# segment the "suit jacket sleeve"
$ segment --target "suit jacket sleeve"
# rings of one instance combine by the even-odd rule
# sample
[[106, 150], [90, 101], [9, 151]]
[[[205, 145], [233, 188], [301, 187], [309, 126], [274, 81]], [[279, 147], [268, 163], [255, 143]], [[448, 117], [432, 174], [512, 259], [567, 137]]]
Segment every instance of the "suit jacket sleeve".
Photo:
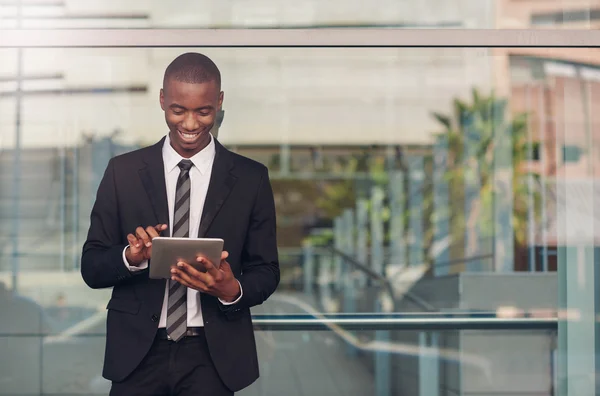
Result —
[[240, 301], [232, 305], [221, 305], [221, 309], [227, 312], [237, 311], [261, 304], [276, 290], [280, 280], [280, 276], [276, 232], [276, 216], [273, 193], [267, 169], [264, 168], [255, 199], [244, 246], [242, 251], [241, 260], [242, 273], [239, 280], [243, 293]]
[[102, 288], [111, 287], [134, 276], [123, 263], [122, 254], [126, 245], [120, 231], [119, 213], [114, 174], [114, 159], [110, 159], [99, 186], [95, 203], [92, 209], [87, 239], [83, 247], [81, 263], [81, 273], [86, 284], [92, 288]]

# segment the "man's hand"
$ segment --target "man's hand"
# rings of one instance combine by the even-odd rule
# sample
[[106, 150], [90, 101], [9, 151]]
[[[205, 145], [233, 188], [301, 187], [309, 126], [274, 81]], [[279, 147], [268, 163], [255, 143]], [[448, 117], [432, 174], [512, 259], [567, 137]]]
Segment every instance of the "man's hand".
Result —
[[155, 226], [149, 226], [144, 229], [143, 227], [138, 227], [135, 232], [135, 234], [128, 234], [127, 238], [130, 246], [126, 249], [125, 255], [130, 265], [137, 266], [146, 260], [151, 259], [152, 245], [152, 239], [159, 236], [159, 234], [167, 228], [167, 224], [159, 224]]
[[[180, 262], [171, 268], [172, 279], [177, 281], [186, 286], [204, 293], [212, 295], [226, 302], [234, 302], [239, 296], [241, 291], [240, 286], [233, 274], [230, 266], [226, 259], [228, 256], [228, 252], [224, 251], [221, 256], [221, 262], [218, 269], [208, 260], [202, 257], [197, 257], [198, 269], [184, 262]], [[202, 269], [207, 271], [203, 273]]]

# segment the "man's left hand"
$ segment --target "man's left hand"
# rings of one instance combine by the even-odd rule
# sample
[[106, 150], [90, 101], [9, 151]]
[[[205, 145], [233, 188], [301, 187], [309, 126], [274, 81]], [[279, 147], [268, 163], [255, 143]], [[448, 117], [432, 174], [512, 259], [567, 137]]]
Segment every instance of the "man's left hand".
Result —
[[[226, 260], [228, 256], [228, 252], [224, 251], [221, 256], [221, 262], [218, 270], [208, 259], [201, 257], [197, 257], [197, 268], [185, 262], [180, 262], [171, 268], [172, 279], [179, 282], [185, 286], [216, 297], [226, 302], [234, 302], [239, 296], [241, 291], [239, 283], [235, 278], [229, 264]], [[201, 271], [202, 267], [206, 272]]]

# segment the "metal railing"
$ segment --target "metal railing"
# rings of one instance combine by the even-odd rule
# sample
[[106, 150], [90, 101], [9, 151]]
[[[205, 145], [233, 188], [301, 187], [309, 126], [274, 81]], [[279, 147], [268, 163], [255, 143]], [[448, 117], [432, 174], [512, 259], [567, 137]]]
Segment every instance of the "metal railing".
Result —
[[324, 314], [317, 317], [313, 315], [253, 315], [253, 324], [257, 330], [287, 331], [314, 330], [329, 330], [332, 325], [348, 330], [394, 330], [398, 331], [415, 330], [421, 331], [432, 330], [545, 330], [556, 331], [558, 327], [558, 318], [554, 316], [543, 316], [539, 317], [529, 314], [524, 314], [519, 317], [507, 317], [499, 316], [494, 313], [441, 313], [397, 314]]
[[[383, 288], [389, 296], [393, 305], [393, 312], [395, 310], [397, 302], [391, 280], [382, 275], [377, 273], [364, 263], [362, 263], [353, 257], [338, 249], [333, 246], [329, 246], [328, 248], [333, 254], [342, 258], [344, 262], [368, 276], [369, 279], [377, 283]], [[438, 311], [435, 307], [416, 295], [412, 291], [408, 291], [403, 295], [425, 311]]]
[[[425, 331], [434, 330], [438, 331], [449, 330], [539, 330], [558, 331], [558, 317], [554, 315], [539, 316], [529, 313], [525, 313], [508, 317], [489, 312], [439, 312], [437, 313], [405, 313], [383, 314], [372, 313], [364, 314], [285, 314], [277, 315], [261, 314], [252, 316], [252, 321], [256, 331], [322, 331], [330, 330], [334, 327], [346, 330], [364, 330]], [[53, 337], [57, 335], [41, 332], [20, 332], [0, 333], [0, 337]], [[63, 334], [59, 336], [74, 337], [105, 337], [105, 332], [75, 332], [71, 334]]]
[[[332, 246], [325, 247], [330, 251], [332, 255], [340, 257], [344, 263], [366, 275], [370, 279], [372, 284], [375, 284], [381, 287], [389, 297], [392, 305], [391, 312], [395, 311], [400, 300], [406, 299], [412, 302], [420, 309], [426, 312], [436, 312], [440, 310], [428, 302], [423, 298], [419, 296], [411, 290], [406, 290], [399, 299], [394, 290], [393, 282], [396, 277], [389, 278], [383, 275], [378, 273], [372, 269], [366, 264], [361, 262], [354, 257]], [[449, 260], [442, 263], [437, 263], [437, 265], [453, 265], [461, 263], [468, 263], [484, 259], [488, 259], [494, 256], [490, 254], [480, 255], [458, 259]]]

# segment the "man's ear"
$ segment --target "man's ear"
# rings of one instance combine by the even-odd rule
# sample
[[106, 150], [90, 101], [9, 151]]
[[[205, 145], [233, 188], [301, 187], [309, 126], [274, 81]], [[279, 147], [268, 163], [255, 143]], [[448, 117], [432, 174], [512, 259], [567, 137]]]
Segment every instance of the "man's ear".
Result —
[[160, 105], [162, 110], [165, 111], [165, 107], [164, 102], [165, 102], [164, 95], [164, 89], [161, 88], [160, 91], [159, 97]]
[[218, 109], [219, 111], [222, 110], [222, 106], [224, 98], [224, 93], [222, 90], [219, 95], [218, 105]]

